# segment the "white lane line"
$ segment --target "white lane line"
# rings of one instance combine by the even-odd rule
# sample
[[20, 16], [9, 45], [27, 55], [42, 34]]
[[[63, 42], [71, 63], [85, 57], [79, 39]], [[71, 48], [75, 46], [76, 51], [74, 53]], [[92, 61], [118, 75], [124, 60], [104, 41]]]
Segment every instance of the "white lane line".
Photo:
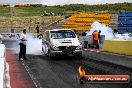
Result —
[[31, 72], [29, 68], [25, 63], [26, 62], [22, 61], [23, 65], [27, 71], [29, 75], [36, 87], [37, 88], [42, 88], [40, 84], [35, 77], [31, 74], [30, 75]]

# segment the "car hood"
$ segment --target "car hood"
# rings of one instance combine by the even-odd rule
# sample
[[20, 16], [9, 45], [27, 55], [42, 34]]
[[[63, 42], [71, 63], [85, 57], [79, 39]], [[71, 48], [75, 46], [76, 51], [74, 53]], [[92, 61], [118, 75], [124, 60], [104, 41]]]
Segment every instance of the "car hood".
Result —
[[51, 44], [57, 46], [76, 46], [80, 45], [80, 43], [78, 39], [76, 38], [66, 38], [64, 39], [51, 39]]

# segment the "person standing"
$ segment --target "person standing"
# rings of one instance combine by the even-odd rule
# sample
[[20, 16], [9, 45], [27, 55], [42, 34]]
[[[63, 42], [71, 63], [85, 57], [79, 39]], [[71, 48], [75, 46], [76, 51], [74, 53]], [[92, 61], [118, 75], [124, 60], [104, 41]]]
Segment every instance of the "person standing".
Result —
[[36, 28], [37, 36], [38, 38], [39, 36], [39, 31], [40, 33], [39, 28], [39, 27], [38, 24]]
[[99, 49], [99, 40], [98, 42], [99, 38], [99, 34], [96, 29], [92, 34], [93, 36], [93, 44], [94, 44], [96, 49]]
[[102, 39], [100, 33], [101, 35], [101, 31], [99, 29], [98, 35], [99, 43], [102, 43]]
[[37, 24], [36, 31], [38, 34], [39, 32], [39, 26]]
[[20, 34], [20, 43], [19, 44], [20, 46], [19, 59], [20, 60], [26, 59], [26, 40], [27, 42], [26, 33], [26, 28], [25, 30], [24, 28], [23, 33]]

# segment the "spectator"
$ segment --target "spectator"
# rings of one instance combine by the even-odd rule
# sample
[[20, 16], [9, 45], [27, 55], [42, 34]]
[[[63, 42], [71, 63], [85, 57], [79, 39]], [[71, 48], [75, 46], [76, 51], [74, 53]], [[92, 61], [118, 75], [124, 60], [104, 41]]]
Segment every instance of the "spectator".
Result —
[[37, 36], [38, 38], [39, 36], [39, 31], [40, 33], [39, 28], [39, 27], [38, 24], [36, 28]]
[[19, 44], [20, 46], [19, 59], [20, 60], [26, 59], [26, 40], [27, 42], [26, 35], [26, 28], [25, 30], [24, 28], [23, 33], [21, 33], [20, 38], [20, 43]]
[[37, 24], [36, 31], [38, 34], [39, 32], [39, 28]]
[[101, 34], [100, 36], [101, 31], [99, 29], [98, 35], [99, 43], [102, 43], [101, 39], [102, 41], [101, 36]]
[[95, 48], [98, 49], [99, 49], [99, 41], [98, 43], [99, 38], [98, 35], [99, 37], [98, 33], [99, 34], [96, 29], [92, 34], [93, 36], [93, 45], [95, 45]]

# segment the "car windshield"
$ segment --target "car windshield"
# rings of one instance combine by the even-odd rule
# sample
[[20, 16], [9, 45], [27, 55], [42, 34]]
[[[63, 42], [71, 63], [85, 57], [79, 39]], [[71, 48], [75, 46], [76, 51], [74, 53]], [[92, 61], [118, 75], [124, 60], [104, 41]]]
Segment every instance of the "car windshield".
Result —
[[70, 30], [60, 30], [58, 31], [51, 31], [51, 38], [56, 39], [69, 38], [76, 38], [76, 36], [74, 32]]

